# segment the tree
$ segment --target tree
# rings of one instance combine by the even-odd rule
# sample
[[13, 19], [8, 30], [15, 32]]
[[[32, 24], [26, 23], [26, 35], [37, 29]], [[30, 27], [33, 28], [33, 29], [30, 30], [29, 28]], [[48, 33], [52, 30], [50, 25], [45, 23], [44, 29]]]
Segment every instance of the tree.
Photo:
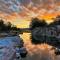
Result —
[[53, 26], [60, 25], [60, 16], [58, 16], [54, 19], [54, 23], [53, 21], [49, 26]]
[[3, 28], [5, 25], [4, 26], [4, 21], [2, 20], [0, 20], [0, 30], [3, 30]]
[[10, 22], [9, 21], [6, 26], [6, 28], [9, 32], [11, 29], [12, 24]]
[[2, 19], [0, 21], [0, 32], [3, 31], [4, 32], [14, 30], [12, 31], [17, 30], [19, 29], [14, 25], [12, 28], [12, 24], [9, 22], [6, 23], [6, 25]]
[[45, 20], [39, 20], [38, 18], [34, 18], [33, 20], [32, 18], [32, 21], [30, 25], [31, 30], [35, 28], [36, 27], [43, 27], [47, 26], [47, 22], [46, 24]]

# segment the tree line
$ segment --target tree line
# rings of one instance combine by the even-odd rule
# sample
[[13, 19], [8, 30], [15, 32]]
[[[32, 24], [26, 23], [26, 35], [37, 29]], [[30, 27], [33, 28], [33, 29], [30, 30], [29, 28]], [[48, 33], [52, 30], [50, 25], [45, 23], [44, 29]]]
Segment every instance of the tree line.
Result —
[[9, 22], [5, 23], [4, 22], [1, 18], [0, 23], [0, 32], [8, 32], [12, 30], [13, 31], [18, 31], [20, 29], [18, 28], [14, 25]]
[[58, 16], [52, 20], [55, 20], [51, 23], [50, 24], [46, 23], [47, 22], [43, 19], [41, 20], [37, 18], [33, 18], [31, 24], [30, 23], [30, 28], [31, 30], [35, 28], [36, 27], [49, 27], [53, 26], [60, 25], [60, 16]]
[[46, 23], [46, 21], [42, 19], [43, 20], [40, 20], [37, 18], [32, 19], [32, 21], [30, 25], [31, 35], [30, 39], [31, 37], [31, 42], [34, 44], [38, 44], [46, 42], [51, 45], [53, 44], [53, 45], [57, 44], [56, 45], [60, 42], [59, 41], [60, 38], [56, 38], [59, 36], [60, 32], [60, 31], [57, 27], [59, 26], [60, 28], [60, 16], [56, 16], [58, 17], [54, 18], [54, 21], [50, 23], [51, 24]]

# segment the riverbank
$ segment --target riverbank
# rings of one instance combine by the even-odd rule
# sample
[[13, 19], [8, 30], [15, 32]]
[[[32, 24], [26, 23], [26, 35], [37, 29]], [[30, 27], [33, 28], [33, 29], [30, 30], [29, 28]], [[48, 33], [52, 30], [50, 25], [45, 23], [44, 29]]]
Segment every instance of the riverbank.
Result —
[[1, 37], [0, 40], [0, 60], [11, 60], [12, 58], [12, 60], [16, 59], [16, 49], [17, 47], [15, 46], [20, 46], [21, 44], [21, 40], [20, 36], [9, 36], [11, 37], [5, 36], [7, 37]]

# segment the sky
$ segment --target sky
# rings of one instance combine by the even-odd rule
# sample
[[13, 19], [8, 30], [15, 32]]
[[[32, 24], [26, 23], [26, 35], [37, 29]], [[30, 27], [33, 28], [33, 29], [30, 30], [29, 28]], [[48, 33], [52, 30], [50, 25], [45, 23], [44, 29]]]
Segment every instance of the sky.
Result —
[[51, 20], [51, 18], [54, 18], [58, 15], [60, 15], [60, 0], [0, 0], [0, 18], [2, 18], [8, 21], [11, 21], [12, 23], [17, 25], [18, 23], [18, 26], [23, 19], [23, 21], [26, 20], [31, 20], [31, 18], [35, 18], [35, 17], [39, 18], [43, 18], [47, 20]]
[[[8, 14], [15, 12], [19, 13], [20, 12], [24, 10], [25, 10], [26, 7], [27, 9], [30, 8], [34, 7], [37, 8], [44, 8], [42, 9], [46, 8], [44, 9], [50, 9], [48, 8], [56, 10], [60, 10], [60, 5], [59, 7], [60, 3], [60, 0], [0, 0], [0, 11], [1, 11]], [[58, 5], [58, 6], [57, 7], [57, 5]], [[50, 6], [50, 7], [49, 8], [49, 6]], [[53, 7], [54, 7], [54, 8], [53, 9]]]

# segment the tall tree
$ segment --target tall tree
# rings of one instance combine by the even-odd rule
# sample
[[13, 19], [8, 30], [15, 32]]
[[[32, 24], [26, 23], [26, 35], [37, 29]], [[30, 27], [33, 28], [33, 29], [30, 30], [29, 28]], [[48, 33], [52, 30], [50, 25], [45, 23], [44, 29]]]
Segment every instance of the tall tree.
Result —
[[39, 20], [38, 18], [34, 18], [33, 20], [32, 18], [32, 21], [30, 25], [30, 28], [33, 29], [36, 27], [43, 27], [47, 26], [47, 22], [46, 24], [45, 20]]

